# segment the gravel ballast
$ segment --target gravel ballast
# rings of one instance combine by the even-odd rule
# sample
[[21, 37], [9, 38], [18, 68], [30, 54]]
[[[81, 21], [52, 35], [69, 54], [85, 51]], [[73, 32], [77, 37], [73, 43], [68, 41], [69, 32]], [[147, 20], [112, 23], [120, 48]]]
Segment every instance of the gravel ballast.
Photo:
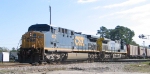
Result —
[[102, 74], [100, 73], [105, 74], [121, 74], [119, 73], [124, 74], [149, 74], [147, 73], [137, 73], [136, 71], [134, 72], [127, 71], [131, 69], [126, 69], [125, 71], [124, 66], [127, 65], [134, 63], [133, 64], [135, 63], [131, 62], [133, 63], [129, 62], [131, 63], [127, 62], [108, 62], [104, 63], [98, 62], [94, 62], [96, 63], [82, 63], [68, 64], [56, 65], [52, 65], [36, 66], [32, 66], [16, 67], [4, 68], [0, 68], [0, 74], [71, 74], [69, 73], [74, 74]]

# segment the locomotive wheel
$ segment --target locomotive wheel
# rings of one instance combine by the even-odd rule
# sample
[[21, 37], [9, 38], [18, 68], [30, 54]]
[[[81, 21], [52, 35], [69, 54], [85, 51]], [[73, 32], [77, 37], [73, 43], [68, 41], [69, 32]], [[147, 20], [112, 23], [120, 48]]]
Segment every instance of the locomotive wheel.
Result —
[[60, 56], [60, 62], [64, 62], [68, 57], [68, 53], [61, 53]]
[[112, 62], [113, 58], [113, 53], [111, 53], [110, 55], [110, 59]]
[[97, 53], [96, 55], [96, 59], [94, 60], [98, 61], [102, 61], [100, 60], [101, 58], [101, 53]]
[[103, 52], [99, 55], [102, 55], [100, 57], [100, 61], [105, 61], [105, 53]]
[[94, 54], [90, 53], [88, 55], [88, 62], [90, 63], [94, 62], [94, 58], [95, 58]]

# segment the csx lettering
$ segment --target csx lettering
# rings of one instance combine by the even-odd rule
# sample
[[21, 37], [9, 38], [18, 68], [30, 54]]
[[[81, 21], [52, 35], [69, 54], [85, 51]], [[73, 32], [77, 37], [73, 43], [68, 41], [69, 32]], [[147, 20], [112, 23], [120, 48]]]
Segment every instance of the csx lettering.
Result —
[[84, 38], [79, 36], [76, 36], [75, 39], [75, 44], [78, 46], [84, 46]]

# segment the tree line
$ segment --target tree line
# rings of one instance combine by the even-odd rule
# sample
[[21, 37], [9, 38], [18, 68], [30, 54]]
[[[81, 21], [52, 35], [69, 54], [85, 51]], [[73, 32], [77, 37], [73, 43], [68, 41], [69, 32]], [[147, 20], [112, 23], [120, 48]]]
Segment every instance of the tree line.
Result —
[[135, 34], [134, 31], [126, 27], [122, 26], [119, 26], [119, 25], [114, 28], [116, 29], [107, 29], [106, 27], [102, 26], [101, 25], [100, 30], [97, 30], [97, 34], [99, 34], [101, 38], [107, 38], [113, 40], [123, 40], [125, 43], [126, 44], [138, 45], [138, 46], [140, 45], [136, 43], [132, 38], [133, 38]]
[[19, 50], [14, 48], [14, 47], [10, 50], [6, 47], [0, 47], [0, 52], [17, 52]]

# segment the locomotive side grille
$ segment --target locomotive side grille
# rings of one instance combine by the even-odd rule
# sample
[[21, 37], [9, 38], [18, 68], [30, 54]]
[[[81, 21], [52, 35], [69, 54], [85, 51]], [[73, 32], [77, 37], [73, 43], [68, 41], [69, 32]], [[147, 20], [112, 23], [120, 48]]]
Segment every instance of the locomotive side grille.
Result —
[[102, 47], [102, 49], [106, 51], [107, 49], [108, 51], [108, 45], [107, 44], [103, 44]]

